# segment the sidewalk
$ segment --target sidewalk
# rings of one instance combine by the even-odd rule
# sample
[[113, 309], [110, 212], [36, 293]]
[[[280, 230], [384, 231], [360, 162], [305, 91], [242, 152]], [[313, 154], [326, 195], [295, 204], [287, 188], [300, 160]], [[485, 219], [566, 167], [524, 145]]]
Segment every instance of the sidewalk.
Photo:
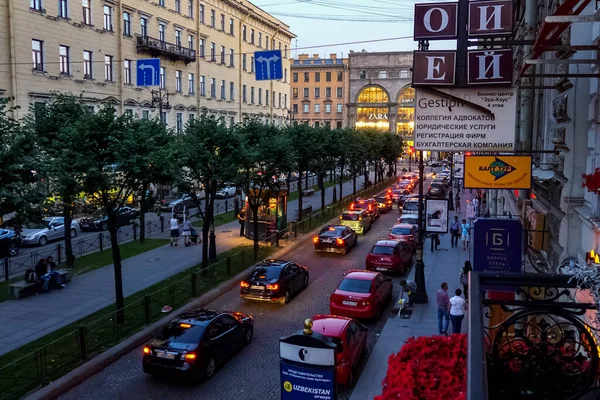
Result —
[[[42, 294], [24, 299], [8, 301], [0, 303], [0, 355], [5, 354], [15, 349], [115, 303], [114, 286], [114, 270], [112, 264], [74, 277], [64, 290], [55, 290], [48, 294]], [[182, 271], [202, 262], [201, 246], [197, 245], [188, 247], [181, 246], [171, 247], [167, 245], [127, 259], [122, 261], [123, 290], [126, 297], [140, 291]], [[239, 235], [239, 223], [235, 221], [216, 227], [217, 254], [244, 244], [252, 243]], [[316, 192], [314, 196], [304, 198], [303, 205], [312, 204], [314, 211], [320, 208], [320, 192]], [[298, 200], [288, 202], [288, 221], [297, 217]], [[342, 188], [345, 195], [352, 193], [352, 182], [346, 182]], [[330, 204], [333, 196], [333, 188], [326, 188], [326, 204]], [[363, 178], [357, 179], [357, 189], [362, 187]]]
[[[443, 282], [447, 282], [449, 287], [448, 292], [451, 298], [455, 289], [462, 288], [459, 280], [460, 272], [465, 260], [469, 259], [469, 251], [463, 251], [462, 242], [455, 248], [451, 248], [450, 234], [440, 236], [441, 244], [436, 252], [431, 253], [429, 240], [425, 240], [424, 247], [425, 278], [428, 296], [428, 303], [415, 305], [410, 319], [400, 319], [393, 317], [388, 319], [349, 400], [358, 400], [371, 399], [382, 393], [382, 382], [386, 375], [388, 364], [388, 359], [391, 354], [397, 353], [408, 338], [412, 337], [438, 335], [436, 292]], [[451, 220], [456, 215], [461, 219], [465, 217], [466, 200], [472, 198], [467, 189], [465, 193], [461, 193], [461, 214], [450, 211]], [[465, 317], [462, 324], [462, 333], [466, 332], [468, 328], [468, 321]], [[414, 280], [414, 267], [411, 271], [409, 279]]]

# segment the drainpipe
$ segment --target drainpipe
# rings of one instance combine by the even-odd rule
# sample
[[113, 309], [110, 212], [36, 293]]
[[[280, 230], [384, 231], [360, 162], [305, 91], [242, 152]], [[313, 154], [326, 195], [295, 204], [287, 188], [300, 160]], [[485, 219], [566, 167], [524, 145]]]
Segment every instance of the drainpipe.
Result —
[[[17, 80], [17, 70], [16, 47], [15, 39], [16, 35], [15, 30], [14, 2], [14, 0], [8, 0], [9, 22], [9, 31], [10, 51], [11, 73], [11, 95], [14, 99], [10, 101], [13, 107], [17, 106], [19, 103], [19, 98]], [[13, 112], [15, 118], [19, 118], [19, 111], [16, 107]]]
[[238, 57], [239, 55], [238, 68], [239, 77], [238, 84], [238, 94], [239, 102], [238, 100], [239, 114], [239, 122], [243, 122], [242, 113], [243, 100], [242, 93], [242, 86], [243, 88], [242, 79], [242, 64], [243, 52], [242, 48], [243, 24], [247, 18], [251, 15], [252, 11], [251, 9], [248, 9], [246, 14], [243, 18], [239, 20], [238, 29]]

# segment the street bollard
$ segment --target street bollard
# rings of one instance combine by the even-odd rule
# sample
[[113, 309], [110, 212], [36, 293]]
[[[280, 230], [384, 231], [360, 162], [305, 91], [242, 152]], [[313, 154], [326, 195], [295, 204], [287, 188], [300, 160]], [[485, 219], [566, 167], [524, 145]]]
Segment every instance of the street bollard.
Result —
[[150, 317], [150, 296], [146, 295], [145, 295], [143, 299], [144, 314], [144, 318], [145, 324], [149, 324], [151, 320]]
[[197, 275], [194, 271], [191, 275], [191, 283], [192, 293], [192, 297], [197, 297]]
[[133, 227], [133, 235], [134, 241], [137, 240], [137, 224], [134, 222], [132, 223]]
[[164, 232], [164, 216], [160, 216], [159, 218], [160, 224], [161, 232]]
[[78, 337], [80, 353], [80, 357], [82, 361], [86, 361], [88, 357], [87, 350], [86, 331], [86, 327], [84, 326], [79, 326], [78, 329]]
[[228, 202], [229, 202], [226, 198], [225, 205], [225, 213], [229, 212], [228, 211]]
[[99, 233], [98, 237], [99, 243], [99, 250], [102, 251], [103, 251], [103, 237], [102, 233]]
[[5, 281], [8, 281], [9, 279], [9, 259], [8, 257], [4, 259], [4, 267]]
[[60, 265], [62, 263], [61, 250], [62, 246], [59, 242], [59, 244], [57, 244], [57, 263]]
[[228, 275], [231, 273], [231, 257], [227, 257], [226, 260], [226, 271]]

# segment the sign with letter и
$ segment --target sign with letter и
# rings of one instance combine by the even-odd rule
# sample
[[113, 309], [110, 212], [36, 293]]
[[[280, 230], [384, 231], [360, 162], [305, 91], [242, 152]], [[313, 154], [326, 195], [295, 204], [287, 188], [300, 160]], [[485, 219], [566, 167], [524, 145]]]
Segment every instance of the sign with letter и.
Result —
[[464, 187], [474, 189], [530, 189], [532, 176], [532, 157], [528, 155], [506, 155], [488, 156], [473, 155], [465, 157], [465, 164]]
[[255, 67], [255, 77], [257, 81], [266, 80], [278, 80], [283, 78], [283, 67], [281, 50], [270, 50], [268, 51], [258, 51], [254, 53]]
[[[415, 150], [459, 152], [463, 151], [486, 152], [494, 151], [503, 152], [513, 152], [515, 143], [516, 105], [516, 88], [473, 88], [461, 89], [439, 88], [434, 92], [424, 89], [417, 88], [415, 98], [415, 139], [414, 146]], [[491, 113], [484, 112], [487, 108]]]
[[519, 220], [509, 219], [478, 218], [474, 223], [473, 246], [473, 270], [481, 272], [504, 273], [521, 273], [522, 267], [522, 225]]
[[136, 62], [137, 86], [160, 86], [160, 59], [156, 58], [150, 59], [138, 59]]

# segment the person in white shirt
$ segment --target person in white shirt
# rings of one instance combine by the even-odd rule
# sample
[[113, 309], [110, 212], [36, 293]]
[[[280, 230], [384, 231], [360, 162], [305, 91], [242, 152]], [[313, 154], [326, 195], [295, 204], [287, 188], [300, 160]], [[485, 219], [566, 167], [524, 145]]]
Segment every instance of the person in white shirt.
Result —
[[173, 246], [178, 246], [179, 232], [179, 222], [175, 216], [173, 216], [170, 221], [171, 237], [171, 241], [170, 245]]
[[461, 331], [461, 325], [464, 318], [465, 311], [467, 307], [466, 301], [461, 297], [462, 293], [462, 290], [457, 288], [455, 291], [455, 296], [449, 299], [450, 305], [450, 320], [452, 324], [452, 328], [453, 334], [459, 334]]

